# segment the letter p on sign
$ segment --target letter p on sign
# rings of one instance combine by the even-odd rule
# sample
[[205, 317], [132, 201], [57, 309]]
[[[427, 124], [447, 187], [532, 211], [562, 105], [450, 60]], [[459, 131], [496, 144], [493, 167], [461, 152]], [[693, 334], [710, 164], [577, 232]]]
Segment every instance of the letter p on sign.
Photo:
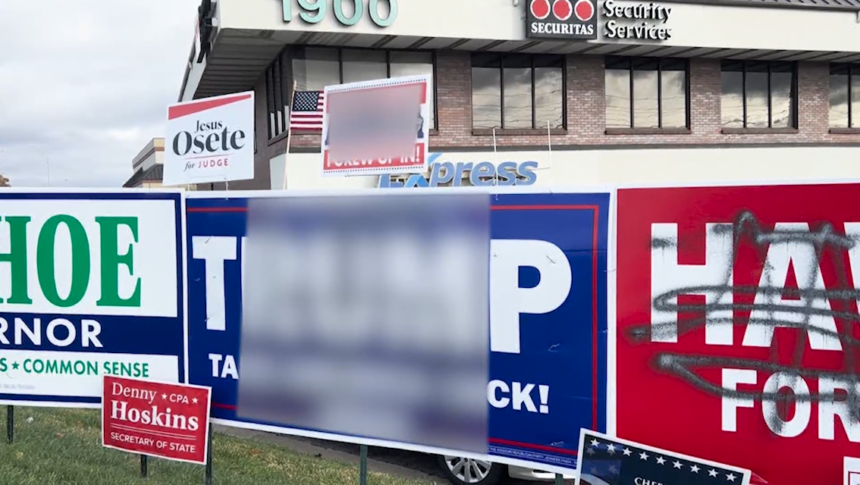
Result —
[[[570, 291], [572, 278], [570, 265], [567, 258], [559, 247], [546, 241], [534, 240], [491, 240], [490, 284], [490, 330], [491, 352], [520, 353], [519, 317], [521, 313], [534, 314], [545, 314], [557, 309], [566, 299]], [[539, 271], [540, 277], [538, 284], [531, 288], [519, 288], [519, 267], [533, 267]]]

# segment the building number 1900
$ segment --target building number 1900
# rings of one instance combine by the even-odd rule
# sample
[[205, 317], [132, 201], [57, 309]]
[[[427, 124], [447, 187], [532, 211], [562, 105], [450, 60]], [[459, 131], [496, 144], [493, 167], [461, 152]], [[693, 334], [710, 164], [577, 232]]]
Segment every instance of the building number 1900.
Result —
[[[392, 25], [397, 16], [398, 10], [397, 0], [282, 0], [284, 22], [290, 22], [293, 18], [293, 3], [299, 7], [299, 16], [305, 23], [316, 24], [325, 19], [328, 14], [328, 6], [330, 5], [338, 22], [345, 26], [351, 26], [358, 23], [366, 9], [373, 23], [380, 27], [387, 27]], [[388, 14], [384, 19], [380, 13], [380, 4], [384, 2], [388, 4]], [[345, 4], [351, 3], [354, 5], [345, 7], [351, 11], [351, 15], [347, 16], [343, 9]]]

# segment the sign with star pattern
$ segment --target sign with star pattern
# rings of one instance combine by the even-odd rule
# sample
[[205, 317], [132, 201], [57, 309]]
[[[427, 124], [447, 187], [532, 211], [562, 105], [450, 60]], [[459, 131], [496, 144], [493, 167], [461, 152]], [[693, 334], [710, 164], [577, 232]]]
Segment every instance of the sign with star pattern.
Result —
[[577, 468], [579, 474], [575, 485], [750, 485], [751, 471], [743, 469], [612, 437], [586, 429], [581, 429]]

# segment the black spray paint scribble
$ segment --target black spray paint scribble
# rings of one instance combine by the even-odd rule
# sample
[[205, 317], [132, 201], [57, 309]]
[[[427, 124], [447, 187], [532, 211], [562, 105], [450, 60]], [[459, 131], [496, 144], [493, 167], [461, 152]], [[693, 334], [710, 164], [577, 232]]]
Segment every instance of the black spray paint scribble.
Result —
[[[668, 352], [658, 352], [652, 363], [657, 370], [678, 377], [705, 392], [724, 397], [776, 402], [784, 405], [800, 401], [825, 402], [846, 401], [853, 419], [860, 421], [860, 383], [855, 366], [855, 354], [860, 348], [860, 342], [851, 335], [851, 328], [860, 318], [856, 313], [813, 307], [816, 300], [843, 301], [843, 308], [850, 308], [847, 302], [860, 300], [860, 292], [849, 285], [841, 252], [853, 247], [857, 242], [850, 237], [836, 233], [829, 222], [814, 231], [764, 231], [752, 212], [742, 211], [732, 225], [718, 225], [712, 231], [733, 234], [732, 254], [724, 274], [724, 285], [700, 286], [678, 288], [656, 296], [652, 302], [654, 309], [663, 312], [696, 312], [697, 316], [720, 312], [764, 310], [769, 318], [743, 319], [705, 317], [678, 319], [653, 325], [649, 323], [629, 327], [626, 332], [627, 339], [635, 344], [651, 343], [651, 336], [677, 332], [678, 339], [687, 333], [708, 323], [720, 325], [746, 325], [751, 323], [774, 327], [791, 327], [802, 330], [794, 348], [790, 365], [776, 364], [779, 353], [777, 338], [772, 341], [771, 354], [773, 362], [757, 360], [705, 355], [685, 355]], [[815, 289], [816, 272], [812, 271], [810, 281], [798, 282], [798, 290], [791, 291], [772, 284], [772, 268], [763, 268], [764, 285], [758, 287], [734, 286], [731, 278], [741, 240], [750, 241], [759, 249], [775, 244], [809, 244], [814, 248], [815, 264], [820, 266], [825, 249], [835, 250], [833, 262], [837, 273], [837, 290]], [[735, 368], [756, 370], [772, 374], [781, 373], [790, 378], [829, 378], [842, 383], [848, 389], [847, 396], [832, 392], [800, 394], [773, 392], [739, 391], [724, 388], [701, 377], [695, 370], [704, 368]], [[841, 340], [844, 356], [842, 371], [828, 371], [803, 367], [802, 361], [810, 332]], [[805, 301], [805, 305], [718, 303], [731, 293], [735, 295], [762, 293], [769, 296], [790, 294]], [[844, 322], [842, 332], [834, 332], [809, 324], [813, 315], [831, 316]], [[677, 305], [675, 297], [692, 294], [713, 296], [703, 305]], [[677, 243], [667, 239], [652, 239], [651, 248], [667, 248]], [[784, 321], [773, 316], [776, 312], [803, 316], [801, 321]], [[780, 429], [784, 425], [778, 415], [766, 417], [773, 430]]]

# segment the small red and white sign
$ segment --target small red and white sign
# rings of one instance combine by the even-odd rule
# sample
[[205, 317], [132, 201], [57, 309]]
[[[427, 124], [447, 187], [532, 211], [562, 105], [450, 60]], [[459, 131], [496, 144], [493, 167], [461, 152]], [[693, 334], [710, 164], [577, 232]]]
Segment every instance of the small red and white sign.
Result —
[[[325, 87], [326, 104], [323, 119], [322, 154], [323, 153], [322, 176], [338, 176], [420, 173], [427, 171], [429, 130], [432, 128], [430, 114], [430, 91], [432, 87], [432, 76], [427, 75], [412, 76], [330, 86]], [[411, 153], [396, 157], [380, 157], [364, 159], [336, 159], [332, 155], [332, 143], [344, 143], [344, 141], [330, 139], [330, 112], [336, 108], [340, 98], [337, 93], [374, 91], [375, 96], [379, 90], [390, 91], [390, 99], [398, 99], [396, 91], [418, 85], [420, 92], [418, 111], [413, 115], [415, 122], [409, 133], [415, 133]], [[379, 126], [391, 122], [386, 117], [388, 112], [384, 106], [377, 106], [374, 112], [368, 112], [362, 124]], [[378, 146], [386, 144], [389, 140], [379, 140]], [[370, 141], [365, 145], [373, 145], [376, 141]]]
[[205, 464], [207, 460], [208, 432], [211, 396], [211, 388], [205, 387], [105, 376], [103, 387], [102, 426], [102, 440], [105, 447], [177, 461]]
[[169, 106], [166, 130], [163, 186], [172, 186], [199, 183], [225, 182], [254, 179], [254, 93], [250, 91], [241, 93], [192, 101]]

